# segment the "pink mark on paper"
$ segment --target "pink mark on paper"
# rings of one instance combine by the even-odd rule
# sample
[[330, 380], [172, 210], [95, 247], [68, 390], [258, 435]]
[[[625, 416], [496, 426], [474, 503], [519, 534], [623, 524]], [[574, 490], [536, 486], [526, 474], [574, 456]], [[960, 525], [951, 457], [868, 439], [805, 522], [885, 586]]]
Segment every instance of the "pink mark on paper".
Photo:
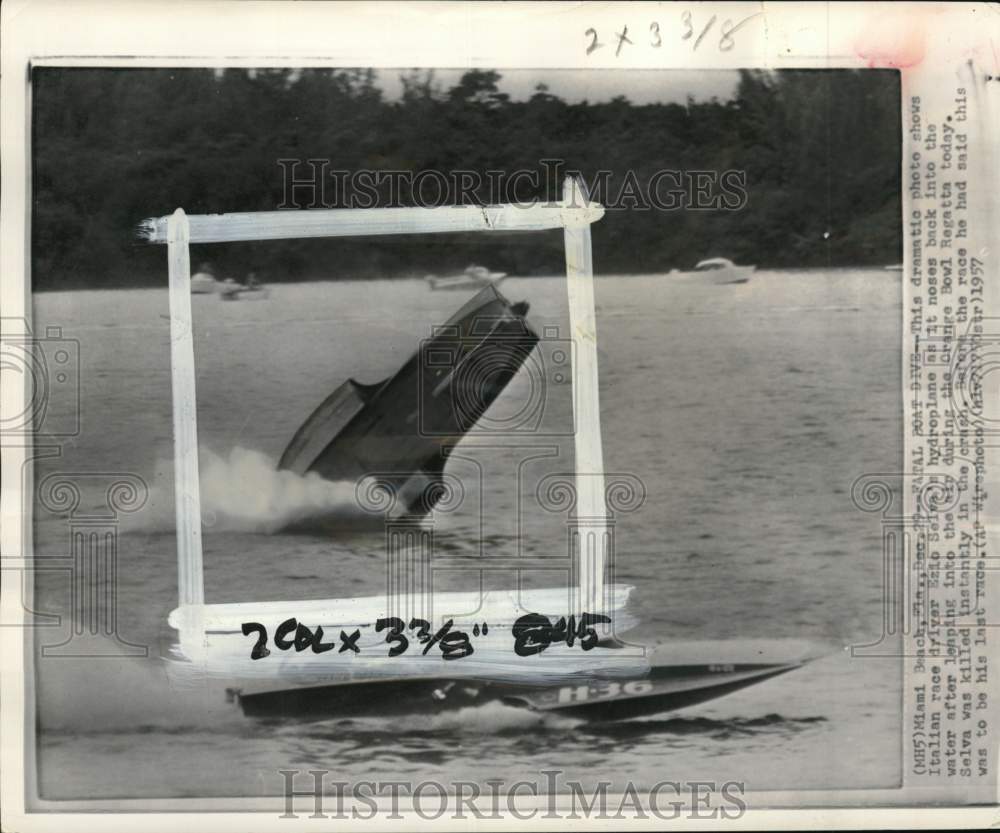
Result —
[[855, 50], [858, 56], [866, 60], [870, 68], [890, 68], [903, 69], [917, 65], [923, 60], [926, 49], [926, 37], [922, 17], [911, 12], [904, 14], [886, 14], [867, 19], [863, 30], [855, 41]]

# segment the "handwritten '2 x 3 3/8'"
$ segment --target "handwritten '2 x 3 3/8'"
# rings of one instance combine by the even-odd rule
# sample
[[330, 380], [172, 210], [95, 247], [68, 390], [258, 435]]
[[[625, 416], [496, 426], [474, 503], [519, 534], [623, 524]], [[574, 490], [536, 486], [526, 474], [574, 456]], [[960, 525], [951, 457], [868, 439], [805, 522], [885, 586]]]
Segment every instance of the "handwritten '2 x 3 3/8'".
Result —
[[[648, 27], [648, 34], [645, 45], [634, 33], [630, 38], [628, 25], [624, 25], [621, 31], [614, 31], [615, 45], [615, 56], [619, 57], [626, 46], [646, 46], [657, 49], [664, 45], [664, 35], [659, 21], [651, 21]], [[679, 40], [688, 42], [693, 36], [692, 51], [696, 51], [702, 42], [709, 34], [718, 20], [718, 15], [713, 15], [706, 21], [695, 21], [691, 12], [686, 10], [680, 15], [680, 25]], [[722, 52], [730, 51], [735, 45], [734, 35], [749, 22], [761, 16], [764, 12], [757, 12], [735, 23], [727, 17], [719, 28], [718, 50]], [[586, 55], [590, 54], [607, 45], [600, 41], [598, 31], [592, 27], [585, 30], [585, 36], [589, 41], [586, 47]]]

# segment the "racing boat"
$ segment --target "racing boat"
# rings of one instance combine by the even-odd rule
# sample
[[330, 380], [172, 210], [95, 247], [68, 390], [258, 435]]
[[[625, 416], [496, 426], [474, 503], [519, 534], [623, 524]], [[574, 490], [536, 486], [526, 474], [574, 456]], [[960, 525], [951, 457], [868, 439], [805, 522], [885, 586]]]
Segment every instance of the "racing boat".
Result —
[[631, 678], [589, 678], [560, 685], [544, 684], [532, 685], [457, 677], [435, 677], [366, 681], [254, 691], [231, 688], [226, 691], [248, 717], [267, 719], [293, 717], [298, 720], [323, 720], [399, 714], [435, 714], [494, 702], [538, 712], [559, 714], [594, 722], [623, 720], [666, 712], [702, 703], [802, 667], [800, 662], [777, 664], [685, 665], [653, 666], [645, 675]]
[[439, 480], [451, 448], [475, 425], [517, 372], [539, 339], [525, 319], [528, 303], [510, 303], [491, 283], [460, 308], [443, 326], [437, 327], [395, 375], [372, 385], [349, 379], [328, 396], [300, 427], [279, 460], [279, 468], [303, 475], [314, 471], [327, 480], [357, 482], [370, 475], [389, 488], [406, 515], [423, 515], [432, 510], [442, 491], [432, 487]]

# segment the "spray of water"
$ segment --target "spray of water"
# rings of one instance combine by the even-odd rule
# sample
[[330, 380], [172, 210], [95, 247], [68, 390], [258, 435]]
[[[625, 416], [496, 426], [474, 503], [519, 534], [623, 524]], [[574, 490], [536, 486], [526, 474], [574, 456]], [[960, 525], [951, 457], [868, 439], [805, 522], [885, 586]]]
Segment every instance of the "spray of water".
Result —
[[[562, 715], [537, 711], [493, 701], [434, 714], [420, 713], [355, 717], [346, 722], [340, 718], [318, 724], [309, 724], [311, 734], [316, 735], [316, 726], [325, 726], [327, 731], [335, 730], [338, 740], [350, 735], [364, 736], [371, 733], [390, 734], [398, 739], [413, 734], [438, 734], [452, 738], [459, 734], [477, 734], [484, 735], [548, 730], [561, 731], [572, 730], [584, 724], [583, 720]], [[302, 734], [304, 724], [294, 723], [284, 727], [287, 734]]]
[[[203, 530], [208, 533], [215, 531], [270, 533], [311, 521], [355, 523], [369, 517], [356, 502], [354, 483], [325, 481], [313, 472], [302, 476], [290, 471], [278, 470], [274, 460], [258, 451], [235, 446], [226, 457], [204, 447], [200, 452], [200, 484]], [[144, 531], [172, 531], [174, 526], [173, 464], [168, 459], [157, 463], [147, 506], [135, 516], [136, 526]]]
[[511, 731], [522, 731], [532, 729], [566, 729], [573, 728], [583, 723], [581, 720], [565, 716], [533, 711], [496, 702], [490, 702], [479, 706], [462, 708], [454, 712], [445, 712], [422, 719], [423, 729], [429, 731], [441, 731], [451, 734], [457, 731], [488, 734]]

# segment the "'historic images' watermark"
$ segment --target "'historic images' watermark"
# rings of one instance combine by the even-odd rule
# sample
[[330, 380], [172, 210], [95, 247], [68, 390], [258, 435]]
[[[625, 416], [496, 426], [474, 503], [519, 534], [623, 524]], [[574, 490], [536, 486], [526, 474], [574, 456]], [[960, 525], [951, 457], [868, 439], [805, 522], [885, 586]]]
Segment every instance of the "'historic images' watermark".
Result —
[[[283, 197], [278, 209], [359, 208], [415, 206], [425, 208], [452, 205], [482, 206], [500, 204], [525, 205], [556, 200], [560, 183], [565, 175], [580, 173], [566, 168], [563, 160], [539, 159], [540, 169], [496, 170], [412, 170], [334, 169], [329, 158], [282, 158], [277, 160], [282, 179]], [[740, 211], [748, 204], [747, 171], [733, 169], [719, 170], [688, 170], [658, 169], [647, 175], [628, 170], [618, 177], [612, 170], [599, 170], [591, 177], [584, 177], [590, 197], [603, 205], [606, 210], [675, 211]]]
[[[502, 778], [487, 779], [482, 785], [473, 781], [442, 782], [430, 779], [418, 781], [363, 780], [352, 782], [334, 779], [329, 770], [311, 769], [307, 774], [295, 769], [280, 769], [283, 780], [284, 811], [278, 818], [297, 819], [307, 808], [295, 806], [295, 798], [311, 801], [310, 818], [368, 820], [381, 816], [387, 819], [403, 819], [410, 811], [423, 820], [437, 820], [446, 817], [457, 820], [514, 818], [523, 821], [535, 819], [678, 819], [725, 820], [742, 818], [748, 808], [745, 784], [739, 781], [661, 780], [646, 790], [629, 781], [624, 786], [603, 780], [586, 788], [580, 781], [563, 779], [563, 770], [539, 770], [540, 779], [523, 779], [509, 783]], [[296, 786], [297, 776], [304, 784]]]

